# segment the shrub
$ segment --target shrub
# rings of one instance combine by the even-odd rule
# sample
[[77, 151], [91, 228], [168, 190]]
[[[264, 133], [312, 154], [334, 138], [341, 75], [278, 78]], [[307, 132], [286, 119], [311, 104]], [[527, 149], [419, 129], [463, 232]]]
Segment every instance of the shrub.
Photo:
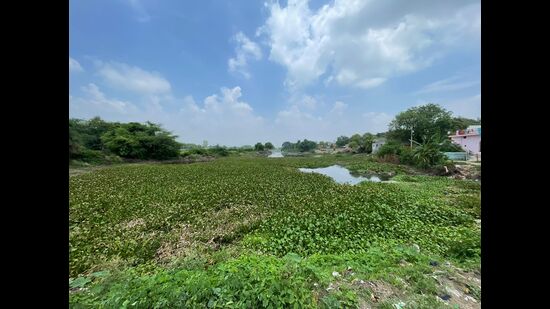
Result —
[[80, 152], [76, 155], [75, 154], [74, 158], [84, 162], [96, 164], [102, 163], [105, 161], [105, 157], [103, 153], [101, 151], [88, 149], [86, 148], [81, 148]]
[[399, 150], [399, 162], [403, 164], [411, 165], [415, 165], [416, 163], [413, 153], [413, 152], [410, 148], [402, 146]]
[[438, 145], [432, 142], [428, 142], [420, 146], [419, 146], [413, 150], [413, 155], [416, 165], [422, 168], [427, 168], [442, 164], [445, 162], [445, 156], [439, 149]]
[[391, 141], [381, 146], [377, 153], [376, 153], [378, 157], [383, 157], [387, 155], [399, 155], [400, 151], [402, 147], [399, 143]]

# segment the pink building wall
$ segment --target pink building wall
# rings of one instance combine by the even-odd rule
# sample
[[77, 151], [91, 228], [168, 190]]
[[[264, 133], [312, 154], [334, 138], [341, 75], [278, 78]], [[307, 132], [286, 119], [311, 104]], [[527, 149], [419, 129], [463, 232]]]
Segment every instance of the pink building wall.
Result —
[[463, 136], [455, 136], [451, 137], [451, 139], [454, 143], [459, 145], [460, 146], [466, 151], [470, 151], [474, 153], [480, 153], [481, 151], [480, 146], [481, 148], [480, 142], [481, 144], [481, 136], [479, 135], [467, 135]]

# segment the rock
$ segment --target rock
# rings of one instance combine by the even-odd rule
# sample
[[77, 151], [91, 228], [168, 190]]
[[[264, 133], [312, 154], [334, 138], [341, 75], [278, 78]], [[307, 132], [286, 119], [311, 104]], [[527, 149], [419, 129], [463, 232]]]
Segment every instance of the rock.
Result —
[[396, 309], [400, 309], [405, 307], [405, 303], [404, 302], [400, 302], [396, 304], [394, 304], [394, 306]]
[[430, 265], [433, 266], [437, 266], [440, 264], [436, 261], [430, 261]]
[[332, 271], [332, 275], [335, 277], [340, 277], [341, 275], [336, 271], [334, 271], [333, 273]]
[[415, 244], [412, 245], [413, 248], [417, 253], [420, 252], [420, 248], [419, 245]]
[[451, 297], [451, 296], [447, 294], [444, 294], [439, 296], [441, 299], [446, 301], [450, 299]]

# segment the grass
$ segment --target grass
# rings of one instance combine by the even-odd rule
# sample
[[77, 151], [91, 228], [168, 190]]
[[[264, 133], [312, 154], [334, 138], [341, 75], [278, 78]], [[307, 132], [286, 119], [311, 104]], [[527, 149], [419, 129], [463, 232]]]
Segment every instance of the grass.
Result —
[[[69, 178], [70, 219], [69, 252], [71, 283], [75, 291], [70, 294], [71, 306], [116, 308], [125, 307], [151, 308], [174, 307], [248, 308], [253, 307], [321, 307], [330, 308], [355, 307], [370, 299], [373, 292], [362, 282], [384, 282], [397, 290], [387, 302], [403, 299], [429, 309], [440, 288], [430, 276], [433, 270], [429, 261], [448, 261], [467, 269], [480, 269], [480, 231], [474, 220], [479, 217], [480, 186], [477, 182], [419, 175], [408, 167], [374, 162], [364, 155], [326, 155], [321, 157], [276, 158], [228, 157], [205, 163], [178, 165], [161, 164], [116, 166]], [[324, 175], [299, 173], [297, 167], [324, 167], [338, 163], [357, 173], [390, 173], [398, 183], [362, 183], [356, 186], [337, 184]], [[414, 243], [421, 248], [419, 253], [411, 248]]]

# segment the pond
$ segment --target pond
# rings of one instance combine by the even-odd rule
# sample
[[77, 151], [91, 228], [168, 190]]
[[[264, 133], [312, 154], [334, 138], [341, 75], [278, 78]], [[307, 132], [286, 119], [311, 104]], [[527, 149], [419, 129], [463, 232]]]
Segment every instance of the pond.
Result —
[[317, 173], [325, 175], [330, 177], [338, 183], [345, 184], [343, 183], [354, 185], [358, 183], [363, 181], [380, 182], [386, 182], [389, 177], [384, 177], [380, 175], [372, 175], [367, 177], [361, 176], [356, 176], [352, 175], [348, 169], [338, 165], [333, 165], [328, 167], [322, 168], [299, 168], [300, 172], [311, 173]]
[[267, 157], [270, 158], [276, 158], [283, 157], [282, 153], [280, 152], [282, 151], [272, 151], [272, 153]]

